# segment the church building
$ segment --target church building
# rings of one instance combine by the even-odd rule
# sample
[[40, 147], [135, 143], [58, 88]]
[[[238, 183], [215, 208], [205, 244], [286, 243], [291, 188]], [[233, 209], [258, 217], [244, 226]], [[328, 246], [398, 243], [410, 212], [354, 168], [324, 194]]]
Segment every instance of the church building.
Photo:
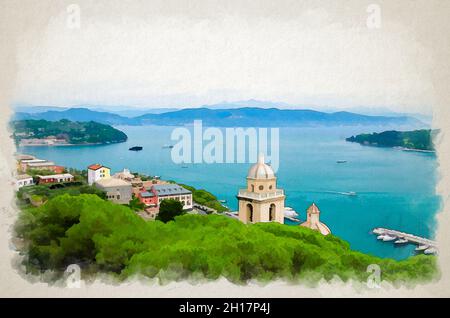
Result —
[[299, 225], [305, 227], [306, 227], [319, 232], [323, 235], [326, 235], [331, 234], [331, 230], [324, 223], [320, 222], [320, 211], [316, 204], [312, 202], [312, 204], [307, 210], [307, 220], [301, 224]]
[[284, 222], [285, 197], [283, 189], [277, 189], [276, 178], [272, 168], [264, 162], [264, 156], [260, 155], [257, 163], [250, 168], [247, 175], [247, 188], [239, 190], [237, 197], [239, 202], [239, 219], [245, 223], [268, 222], [277, 222], [283, 224]]

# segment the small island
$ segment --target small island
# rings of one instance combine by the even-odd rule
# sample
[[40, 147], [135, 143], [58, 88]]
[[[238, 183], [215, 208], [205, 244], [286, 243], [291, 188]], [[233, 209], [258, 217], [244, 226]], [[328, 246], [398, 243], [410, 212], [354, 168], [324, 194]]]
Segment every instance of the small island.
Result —
[[408, 131], [386, 131], [379, 133], [365, 134], [361, 134], [347, 138], [346, 141], [358, 143], [364, 145], [383, 147], [398, 147], [406, 150], [410, 150], [428, 152], [434, 152], [433, 138], [438, 132], [437, 130], [425, 129], [420, 130]]
[[93, 121], [87, 122], [75, 122], [64, 119], [57, 121], [35, 120], [20, 120], [11, 122], [13, 132], [13, 137], [16, 143], [20, 146], [59, 146], [84, 145], [107, 144], [125, 142], [128, 138], [125, 133], [109, 125], [97, 123]]

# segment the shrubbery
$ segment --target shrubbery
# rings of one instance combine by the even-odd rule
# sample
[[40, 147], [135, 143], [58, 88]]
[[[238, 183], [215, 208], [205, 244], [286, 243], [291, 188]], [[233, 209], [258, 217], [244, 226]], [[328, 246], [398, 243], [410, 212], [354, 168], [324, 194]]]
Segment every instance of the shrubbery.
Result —
[[228, 211], [228, 209], [223, 206], [212, 193], [202, 189], [197, 189], [191, 186], [180, 184], [183, 187], [192, 192], [193, 200], [196, 202], [200, 204], [216, 210], [216, 211], [221, 212]]
[[350, 250], [348, 243], [332, 235], [325, 236], [306, 228], [270, 223], [246, 225], [236, 220], [220, 215], [201, 216], [188, 214], [176, 217], [175, 221], [165, 223], [158, 221], [146, 222], [127, 207], [114, 204], [93, 195], [72, 196], [65, 194], [52, 199], [41, 207], [22, 211], [15, 231], [25, 240], [26, 267], [31, 271], [53, 269], [62, 271], [70, 264], [77, 263], [84, 267], [83, 272], [102, 271], [113, 273], [119, 278], [124, 278], [137, 274], [160, 278], [161, 273], [172, 273], [171, 279], [183, 279], [189, 277], [203, 277], [214, 279], [224, 276], [234, 282], [244, 282], [250, 279], [268, 280], [278, 278], [318, 280], [322, 278], [329, 279], [336, 275], [345, 280], [349, 278], [364, 280], [370, 275], [366, 271], [368, 264], [378, 264], [382, 271], [382, 279], [391, 281], [428, 280], [436, 276], [435, 256], [415, 256], [403, 261], [382, 259]]

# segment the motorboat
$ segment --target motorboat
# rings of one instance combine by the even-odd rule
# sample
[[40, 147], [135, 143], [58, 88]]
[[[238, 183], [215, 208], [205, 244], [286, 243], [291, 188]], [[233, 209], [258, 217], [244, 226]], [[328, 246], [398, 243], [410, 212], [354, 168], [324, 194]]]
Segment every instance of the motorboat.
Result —
[[430, 247], [424, 250], [424, 254], [428, 255], [432, 255], [437, 254], [437, 249], [433, 247]]
[[403, 238], [400, 238], [393, 243], [399, 245], [401, 244], [405, 244], [409, 242], [408, 240]]
[[382, 230], [384, 229], [379, 228], [375, 228], [372, 232], [375, 234], [381, 235], [381, 233], [382, 235], [384, 231]]
[[419, 251], [424, 251], [430, 247], [427, 245], [420, 245], [414, 249], [416, 250], [414, 251], [421, 252]]
[[395, 236], [387, 235], [386, 234], [382, 240], [386, 242], [388, 241], [392, 241], [397, 239], [397, 237]]

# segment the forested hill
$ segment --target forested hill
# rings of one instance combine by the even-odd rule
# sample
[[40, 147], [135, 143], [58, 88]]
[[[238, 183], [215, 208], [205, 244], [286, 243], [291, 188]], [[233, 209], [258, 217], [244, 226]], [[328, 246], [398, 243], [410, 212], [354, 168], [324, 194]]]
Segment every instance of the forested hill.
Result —
[[437, 130], [423, 129], [424, 130], [404, 131], [385, 131], [380, 133], [364, 134], [349, 137], [345, 140], [352, 142], [356, 142], [365, 145], [385, 147], [400, 147], [417, 150], [425, 150], [430, 151], [434, 150], [433, 139], [434, 135], [438, 132]]
[[11, 124], [12, 127], [14, 140], [18, 143], [22, 141], [37, 139], [54, 138], [62, 140], [69, 144], [102, 144], [123, 142], [127, 140], [127, 135], [121, 131], [112, 127], [112, 126], [91, 121], [87, 122], [75, 122], [64, 119], [57, 121], [35, 120], [23, 120], [13, 121]]

